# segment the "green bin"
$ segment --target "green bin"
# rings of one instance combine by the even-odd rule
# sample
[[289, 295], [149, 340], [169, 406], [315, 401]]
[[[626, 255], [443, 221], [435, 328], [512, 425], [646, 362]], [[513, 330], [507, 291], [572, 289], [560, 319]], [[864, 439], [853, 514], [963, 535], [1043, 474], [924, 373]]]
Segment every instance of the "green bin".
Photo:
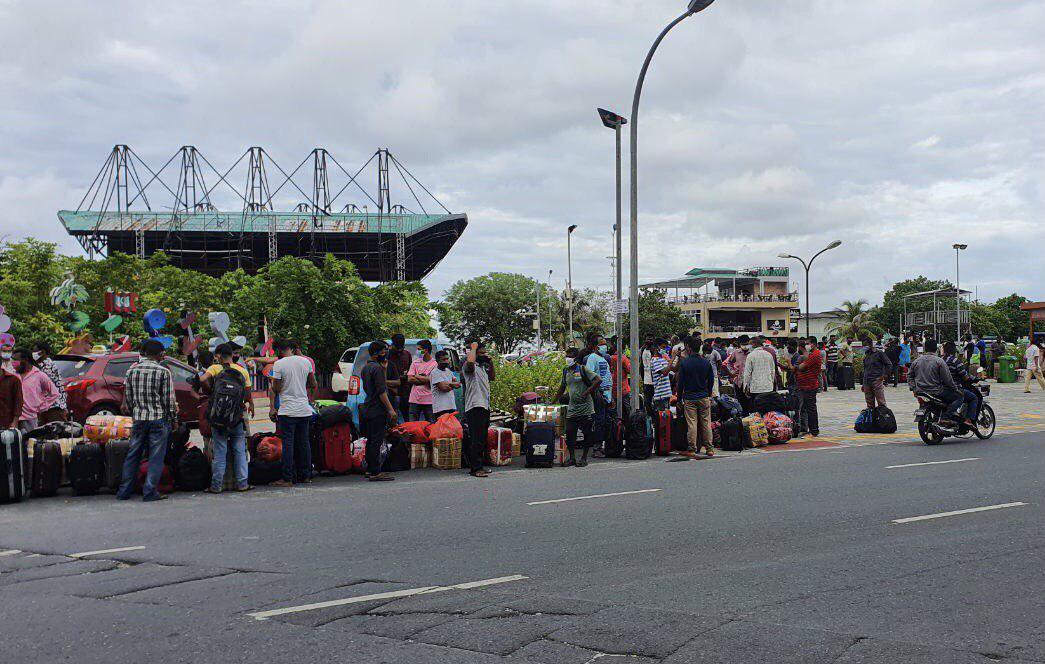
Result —
[[1015, 383], [1017, 380], [1016, 368], [1017, 358], [1013, 356], [1001, 356], [999, 359], [999, 374], [997, 379], [999, 383]]

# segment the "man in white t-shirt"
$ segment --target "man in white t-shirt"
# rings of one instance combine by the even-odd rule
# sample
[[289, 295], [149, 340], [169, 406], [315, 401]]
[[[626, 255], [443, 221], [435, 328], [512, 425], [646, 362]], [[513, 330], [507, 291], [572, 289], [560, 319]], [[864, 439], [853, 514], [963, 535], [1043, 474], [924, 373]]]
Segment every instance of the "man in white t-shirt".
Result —
[[274, 364], [272, 371], [272, 391], [279, 399], [278, 410], [274, 402], [270, 407], [269, 418], [277, 422], [282, 441], [283, 478], [270, 486], [290, 487], [297, 483], [310, 483], [312, 470], [309, 429], [314, 411], [311, 404], [314, 400], [317, 385], [312, 364], [308, 358], [295, 354], [294, 342], [280, 339], [273, 345], [279, 358]]
[[1025, 353], [1026, 368], [1024, 392], [1029, 394], [1030, 390], [1031, 379], [1036, 378], [1040, 387], [1045, 391], [1045, 378], [1042, 377], [1045, 372], [1045, 354], [1041, 351], [1045, 342], [1040, 341], [1036, 344], [1030, 343]]
[[433, 417], [437, 418], [443, 414], [456, 411], [457, 407], [454, 389], [460, 387], [460, 383], [456, 378], [450, 368], [450, 358], [447, 350], [439, 350], [434, 356], [438, 366], [429, 374], [430, 384], [433, 400]]

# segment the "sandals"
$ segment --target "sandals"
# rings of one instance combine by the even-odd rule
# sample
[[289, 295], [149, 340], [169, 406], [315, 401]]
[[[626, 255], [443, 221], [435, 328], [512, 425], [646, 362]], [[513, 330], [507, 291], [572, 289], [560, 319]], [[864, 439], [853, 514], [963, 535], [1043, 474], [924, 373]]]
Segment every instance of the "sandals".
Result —
[[489, 472], [485, 470], [479, 470], [475, 471], [470, 471], [470, 476], [478, 478], [484, 478], [489, 477]]

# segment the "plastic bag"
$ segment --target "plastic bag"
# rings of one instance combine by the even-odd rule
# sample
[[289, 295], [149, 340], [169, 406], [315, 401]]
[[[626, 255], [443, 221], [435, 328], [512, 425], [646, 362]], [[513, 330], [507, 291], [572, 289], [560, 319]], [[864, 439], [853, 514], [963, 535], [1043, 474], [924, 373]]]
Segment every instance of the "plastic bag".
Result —
[[436, 422], [429, 427], [428, 433], [431, 439], [436, 440], [449, 438], [461, 440], [464, 435], [463, 428], [455, 413], [447, 413], [438, 418]]

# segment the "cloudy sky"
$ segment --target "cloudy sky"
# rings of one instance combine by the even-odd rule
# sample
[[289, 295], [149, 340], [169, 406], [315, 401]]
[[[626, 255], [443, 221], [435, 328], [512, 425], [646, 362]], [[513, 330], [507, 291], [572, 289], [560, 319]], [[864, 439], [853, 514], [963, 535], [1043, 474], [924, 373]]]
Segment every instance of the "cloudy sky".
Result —
[[[436, 0], [97, 2], [0, 0], [0, 235], [50, 239], [73, 252], [54, 211], [75, 207], [114, 143], [126, 143], [155, 168], [183, 144], [194, 144], [217, 166], [228, 166], [250, 145], [264, 145], [283, 168], [295, 166], [315, 146], [327, 147], [346, 168], [361, 165], [377, 147], [389, 147], [449, 208], [469, 213], [470, 229], [427, 282], [435, 295], [458, 279], [496, 270], [565, 276], [565, 228], [575, 222], [575, 286], [609, 286], [613, 211], [613, 136], [596, 118], [597, 105], [628, 113], [636, 74], [652, 38], [686, 4], [681, 0]], [[836, 238], [845, 245], [819, 260], [812, 307], [822, 309], [859, 296], [875, 302], [893, 281], [918, 274], [953, 279], [955, 241], [969, 243], [962, 265], [962, 286], [977, 286], [983, 300], [1013, 292], [1045, 300], [1042, 280], [1045, 196], [1045, 8], [1040, 0], [722, 0], [677, 28], [663, 44], [647, 81], [641, 119], [640, 270], [643, 281], [677, 276], [693, 266], [739, 267], [780, 263], [780, 251], [809, 255]], [[392, 202], [413, 203], [402, 186]]]

